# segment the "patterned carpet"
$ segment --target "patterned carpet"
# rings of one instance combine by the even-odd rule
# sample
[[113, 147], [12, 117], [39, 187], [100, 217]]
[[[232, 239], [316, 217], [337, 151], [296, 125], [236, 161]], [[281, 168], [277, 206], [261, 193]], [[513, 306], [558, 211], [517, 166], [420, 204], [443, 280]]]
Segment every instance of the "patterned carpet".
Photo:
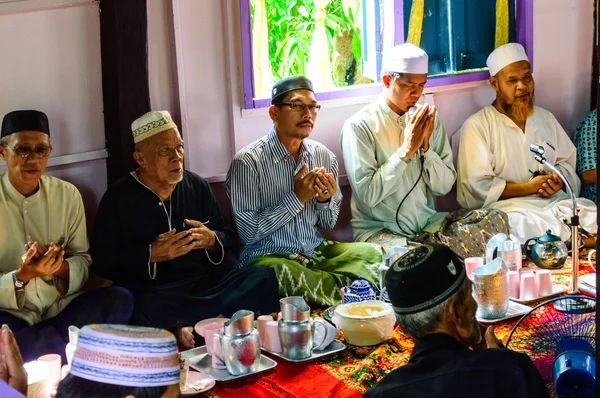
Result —
[[[278, 366], [270, 372], [229, 383], [219, 383], [208, 393], [208, 397], [242, 397], [273, 398], [277, 397], [292, 398], [317, 397], [345, 398], [359, 397], [386, 375], [396, 368], [403, 365], [409, 360], [413, 345], [413, 341], [407, 337], [396, 327], [393, 338], [375, 347], [364, 347], [348, 346], [347, 350], [325, 360], [304, 364], [293, 364], [277, 359]], [[519, 318], [494, 324], [496, 335], [506, 343], [507, 338]], [[553, 275], [554, 283], [568, 287], [570, 280], [570, 274]], [[594, 272], [586, 261], [582, 261], [580, 275]], [[321, 315], [322, 310], [316, 310], [313, 315]], [[535, 349], [530, 354], [535, 358]]]

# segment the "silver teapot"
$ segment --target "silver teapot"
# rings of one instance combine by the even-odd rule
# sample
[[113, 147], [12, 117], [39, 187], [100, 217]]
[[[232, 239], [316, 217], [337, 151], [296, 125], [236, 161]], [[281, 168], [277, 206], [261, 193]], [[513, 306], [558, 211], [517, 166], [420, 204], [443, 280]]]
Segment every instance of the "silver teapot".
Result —
[[215, 340], [219, 339], [222, 355], [222, 359], [228, 372], [233, 375], [241, 375], [256, 372], [259, 366], [261, 354], [261, 347], [259, 335], [253, 324], [254, 318], [254, 312], [246, 310], [238, 310], [224, 325], [224, 330], [223, 334], [215, 334], [211, 337], [213, 346], [215, 345]]
[[294, 296], [281, 299], [280, 304], [283, 319], [279, 319], [278, 330], [284, 357], [294, 360], [304, 359], [312, 356], [314, 328], [310, 318], [310, 308], [302, 296]]

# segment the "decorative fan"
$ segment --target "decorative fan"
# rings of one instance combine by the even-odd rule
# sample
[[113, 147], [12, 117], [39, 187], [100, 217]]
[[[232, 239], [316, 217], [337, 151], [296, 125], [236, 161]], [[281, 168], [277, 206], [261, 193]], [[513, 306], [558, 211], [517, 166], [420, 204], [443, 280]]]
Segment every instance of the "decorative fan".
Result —
[[595, 310], [596, 302], [594, 298], [579, 296], [566, 296], [549, 300], [537, 306], [519, 320], [511, 332], [507, 342], [507, 348], [528, 354], [546, 383], [552, 396], [563, 398], [595, 397], [596, 338]]

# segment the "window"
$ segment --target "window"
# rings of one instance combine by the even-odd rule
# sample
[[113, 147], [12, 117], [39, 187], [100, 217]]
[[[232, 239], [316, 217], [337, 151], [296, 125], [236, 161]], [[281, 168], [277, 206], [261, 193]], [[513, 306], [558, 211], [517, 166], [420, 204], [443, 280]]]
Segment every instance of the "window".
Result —
[[[244, 107], [249, 108], [264, 107], [270, 105], [270, 89], [275, 81], [287, 76], [303, 73], [313, 80], [318, 100], [377, 94], [381, 91], [380, 80], [382, 52], [389, 47], [409, 41], [419, 45], [428, 53], [430, 59], [428, 86], [438, 86], [487, 79], [489, 75], [485, 63], [488, 55], [495, 47], [497, 34], [500, 43], [517, 41], [525, 46], [528, 55], [532, 60], [532, 22], [533, 0], [240, 0], [241, 10], [244, 87]], [[497, 20], [501, 22], [497, 31], [496, 26]]]

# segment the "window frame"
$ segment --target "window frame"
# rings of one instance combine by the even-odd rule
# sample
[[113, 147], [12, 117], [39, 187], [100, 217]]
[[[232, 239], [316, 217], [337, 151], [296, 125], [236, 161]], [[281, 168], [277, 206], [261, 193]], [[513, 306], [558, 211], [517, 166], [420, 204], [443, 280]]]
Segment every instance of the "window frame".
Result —
[[[239, 0], [240, 8], [240, 19], [242, 47], [243, 102], [243, 109], [265, 108], [271, 105], [271, 98], [254, 98], [254, 92], [252, 46], [252, 31], [250, 9], [250, 0]], [[533, 0], [516, 0], [516, 41], [524, 46], [533, 72]], [[383, 34], [388, 40], [383, 41], [397, 45], [404, 43], [404, 0], [383, 0], [383, 16], [385, 26], [393, 26], [393, 29], [386, 30]], [[316, 99], [320, 101], [376, 95], [380, 93], [382, 88], [381, 81], [369, 84], [364, 84], [340, 88], [340, 89], [315, 93]], [[425, 87], [437, 87], [486, 80], [490, 77], [488, 71], [478, 71], [453, 75], [449, 75], [428, 77]], [[392, 8], [393, 12], [386, 12]]]

